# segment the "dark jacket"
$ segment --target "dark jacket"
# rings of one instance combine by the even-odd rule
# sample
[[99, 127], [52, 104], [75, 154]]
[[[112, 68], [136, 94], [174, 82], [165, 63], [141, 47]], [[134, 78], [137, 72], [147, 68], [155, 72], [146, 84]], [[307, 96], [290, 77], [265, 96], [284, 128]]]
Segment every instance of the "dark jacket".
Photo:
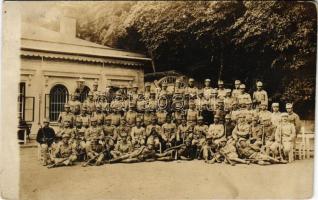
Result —
[[43, 127], [39, 129], [37, 134], [36, 141], [41, 144], [48, 144], [49, 147], [53, 142], [55, 137], [55, 132], [53, 128], [49, 127]]

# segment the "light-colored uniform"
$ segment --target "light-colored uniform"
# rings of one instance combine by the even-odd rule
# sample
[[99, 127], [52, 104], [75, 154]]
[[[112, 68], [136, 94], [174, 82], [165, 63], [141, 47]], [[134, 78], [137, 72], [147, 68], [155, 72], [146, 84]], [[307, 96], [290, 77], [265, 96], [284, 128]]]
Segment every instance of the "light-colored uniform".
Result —
[[224, 139], [225, 139], [224, 128], [223, 124], [211, 124], [208, 130], [208, 135], [212, 137], [212, 139], [215, 144], [219, 144], [220, 141]]

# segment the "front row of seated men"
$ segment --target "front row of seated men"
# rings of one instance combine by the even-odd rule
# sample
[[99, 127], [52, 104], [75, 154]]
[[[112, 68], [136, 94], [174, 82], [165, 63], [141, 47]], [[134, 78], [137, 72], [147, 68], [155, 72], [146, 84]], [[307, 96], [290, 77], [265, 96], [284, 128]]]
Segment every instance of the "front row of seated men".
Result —
[[[237, 163], [247, 164], [252, 163], [263, 164], [285, 163], [288, 161], [292, 161], [291, 154], [296, 135], [295, 125], [289, 122], [287, 113], [281, 113], [281, 122], [276, 127], [272, 126], [270, 119], [264, 120], [261, 125], [256, 117], [250, 125], [243, 113], [239, 115], [232, 131], [229, 134], [220, 122], [218, 114], [214, 116], [214, 123], [208, 127], [204, 122], [202, 116], [199, 116], [196, 123], [187, 123], [186, 118], [183, 118], [181, 123], [177, 128], [170, 115], [167, 116], [166, 121], [162, 126], [157, 124], [157, 117], [153, 116], [149, 125], [145, 127], [142, 126], [140, 118], [136, 120], [136, 125], [132, 127], [127, 126], [124, 118], [121, 118], [119, 127], [111, 126], [111, 119], [107, 117], [104, 124], [98, 124], [96, 118], [92, 117], [90, 121], [90, 126], [83, 124], [81, 120], [77, 120], [74, 127], [70, 127], [70, 121], [66, 119], [62, 127], [55, 132], [49, 125], [49, 120], [44, 120], [44, 127], [40, 128], [37, 136], [37, 140], [41, 146], [42, 162], [50, 168], [58, 166], [67, 166], [72, 165], [76, 162], [83, 162], [82, 166], [93, 165], [101, 165], [106, 163], [127, 162], [136, 162], [160, 160], [163, 161], [203, 159], [206, 163], [225, 162], [233, 165]], [[223, 128], [218, 128], [221, 124]]]

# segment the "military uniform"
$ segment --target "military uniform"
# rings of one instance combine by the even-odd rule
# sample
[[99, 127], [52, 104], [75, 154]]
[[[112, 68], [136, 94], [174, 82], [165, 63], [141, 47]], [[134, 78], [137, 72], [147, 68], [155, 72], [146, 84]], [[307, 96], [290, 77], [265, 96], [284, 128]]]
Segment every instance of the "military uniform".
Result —
[[192, 145], [197, 145], [195, 146], [201, 147], [205, 140], [205, 137], [208, 133], [208, 126], [203, 124], [199, 125], [199, 124], [195, 126], [194, 127], [194, 128], [192, 136], [193, 140], [192, 138]]
[[135, 147], [139, 147], [145, 144], [146, 132], [144, 127], [140, 126], [141, 127], [135, 126], [131, 129], [131, 133], [132, 143]]
[[232, 135], [234, 139], [242, 138], [249, 139], [249, 138], [251, 134], [251, 127], [248, 123], [244, 122], [238, 122], [233, 131]]
[[121, 117], [120, 113], [113, 113], [110, 115], [111, 121], [111, 125], [118, 126], [120, 125], [120, 121]]
[[262, 102], [264, 102], [268, 107], [268, 96], [266, 91], [261, 88], [263, 84], [261, 83], [263, 82], [258, 81], [257, 84], [258, 90], [253, 93], [253, 102], [257, 105], [258, 105]]
[[[72, 165], [77, 159], [76, 151], [72, 145], [72, 144], [69, 143], [69, 141], [64, 141], [64, 138], [68, 138], [70, 136], [66, 135], [63, 135], [63, 141], [60, 142], [52, 153], [51, 156], [51, 160], [54, 164], [54, 166], [59, 166], [66, 165], [64, 166]], [[50, 167], [53, 165], [49, 166]]]
[[135, 126], [137, 115], [138, 115], [136, 111], [132, 110], [130, 110], [124, 114], [126, 115], [124, 116], [126, 121], [127, 121], [128, 126], [132, 127]]
[[208, 135], [210, 135], [211, 136], [213, 141], [215, 144], [219, 144], [220, 141], [224, 139], [225, 139], [224, 128], [223, 124], [211, 124], [208, 130]]
[[175, 145], [176, 135], [176, 131], [177, 129], [175, 124], [170, 122], [165, 122], [167, 123], [163, 124], [161, 130], [162, 130], [161, 135], [163, 139], [166, 144], [166, 145], [170, 146], [174, 146]]
[[164, 124], [166, 122], [166, 118], [168, 113], [164, 110], [159, 110], [156, 114], [158, 121], [157, 122], [159, 126], [160, 124], [160, 126]]

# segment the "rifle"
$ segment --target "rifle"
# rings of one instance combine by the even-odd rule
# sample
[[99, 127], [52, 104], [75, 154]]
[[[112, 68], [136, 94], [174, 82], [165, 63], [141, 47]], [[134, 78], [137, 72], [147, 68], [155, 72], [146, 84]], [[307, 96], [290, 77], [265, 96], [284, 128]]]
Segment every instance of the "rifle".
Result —
[[134, 157], [138, 157], [142, 152], [145, 148], [145, 146], [142, 146], [138, 152], [139, 153], [134, 154], [132, 153], [123, 155], [117, 158], [114, 158], [109, 161], [111, 163], [119, 162], [120, 161], [130, 158]]
[[52, 165], [47, 166], [47, 168], [50, 168], [48, 169], [55, 167], [69, 159], [70, 158], [65, 158], [56, 163], [50, 164]]
[[229, 162], [230, 165], [234, 166], [236, 164], [234, 163], [229, 159], [227, 155], [226, 155], [220, 150], [219, 152], [221, 156], [223, 156], [226, 161]]
[[164, 152], [168, 152], [168, 151], [177, 149], [182, 147], [186, 145], [184, 144], [179, 144], [181, 145], [174, 146], [166, 149]]

